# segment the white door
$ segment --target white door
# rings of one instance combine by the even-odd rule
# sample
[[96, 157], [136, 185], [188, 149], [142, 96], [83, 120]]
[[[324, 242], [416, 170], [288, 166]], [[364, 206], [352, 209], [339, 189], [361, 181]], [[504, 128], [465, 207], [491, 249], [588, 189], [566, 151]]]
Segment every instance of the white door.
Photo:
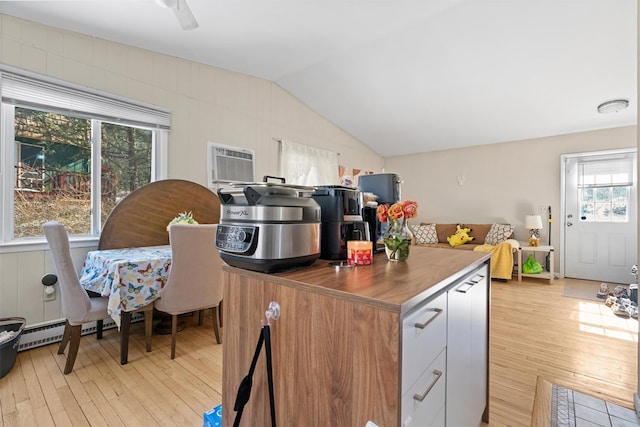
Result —
[[565, 202], [563, 223], [564, 241], [564, 269], [566, 277], [625, 284], [632, 282], [631, 268], [637, 261], [637, 208], [636, 179], [636, 149], [604, 153], [563, 156], [565, 179]]

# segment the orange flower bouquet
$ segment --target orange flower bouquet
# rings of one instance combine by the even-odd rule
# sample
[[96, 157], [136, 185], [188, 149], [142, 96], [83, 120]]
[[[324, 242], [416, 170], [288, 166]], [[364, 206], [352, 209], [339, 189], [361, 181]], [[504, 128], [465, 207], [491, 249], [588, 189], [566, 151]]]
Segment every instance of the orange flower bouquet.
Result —
[[393, 261], [404, 261], [408, 258], [412, 237], [407, 224], [407, 220], [417, 216], [417, 210], [418, 206], [416, 202], [411, 200], [393, 203], [390, 207], [386, 204], [379, 205], [377, 209], [377, 216], [379, 221], [383, 223], [389, 222], [388, 230], [385, 233], [383, 239], [385, 246], [385, 251], [389, 259]]

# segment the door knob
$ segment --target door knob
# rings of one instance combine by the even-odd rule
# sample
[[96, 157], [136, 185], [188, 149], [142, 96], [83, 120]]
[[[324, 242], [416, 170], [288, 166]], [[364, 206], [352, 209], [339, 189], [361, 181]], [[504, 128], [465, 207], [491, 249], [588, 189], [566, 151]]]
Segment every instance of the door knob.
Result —
[[572, 222], [567, 222], [567, 226], [570, 227], [573, 225]]
[[572, 214], [568, 214], [567, 216], [568, 218], [572, 218], [574, 216]]

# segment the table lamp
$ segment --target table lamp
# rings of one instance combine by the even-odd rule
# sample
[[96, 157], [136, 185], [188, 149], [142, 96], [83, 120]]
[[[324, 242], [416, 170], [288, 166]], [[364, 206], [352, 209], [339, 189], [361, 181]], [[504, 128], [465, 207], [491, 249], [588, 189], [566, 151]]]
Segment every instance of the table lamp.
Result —
[[539, 238], [538, 237], [542, 228], [543, 228], [541, 216], [539, 215], [527, 215], [525, 219], [525, 228], [530, 231], [529, 246], [538, 246], [539, 242]]

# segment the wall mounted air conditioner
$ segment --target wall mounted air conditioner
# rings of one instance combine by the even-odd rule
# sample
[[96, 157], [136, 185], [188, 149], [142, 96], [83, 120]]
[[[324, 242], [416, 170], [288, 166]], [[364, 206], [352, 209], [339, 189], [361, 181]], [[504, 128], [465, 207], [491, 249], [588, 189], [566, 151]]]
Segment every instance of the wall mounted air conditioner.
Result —
[[216, 188], [221, 184], [235, 182], [255, 182], [255, 165], [254, 161], [256, 153], [252, 150], [208, 142], [207, 149], [207, 166], [208, 186], [211, 188]]

